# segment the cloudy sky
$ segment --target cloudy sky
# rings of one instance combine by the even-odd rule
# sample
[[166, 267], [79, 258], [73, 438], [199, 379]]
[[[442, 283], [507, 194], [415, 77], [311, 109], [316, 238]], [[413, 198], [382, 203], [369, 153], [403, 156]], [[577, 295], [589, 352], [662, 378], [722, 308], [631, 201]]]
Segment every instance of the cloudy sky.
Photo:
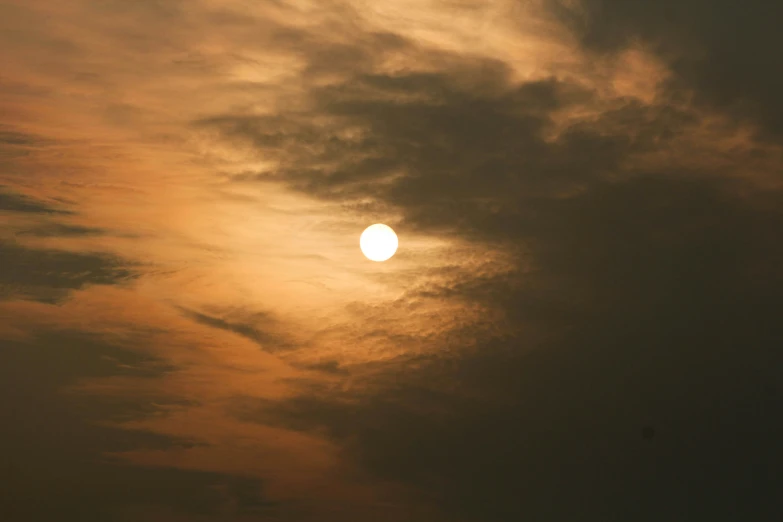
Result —
[[[783, 3], [764, 0], [137, 0], [0, 0], [0, 483], [0, 519], [9, 522], [210, 522], [215, 521], [356, 522], [777, 521], [783, 516], [779, 495], [783, 488], [783, 97]], [[397, 254], [385, 264], [366, 260], [357, 246], [363, 228], [378, 221], [394, 227], [401, 241]]]

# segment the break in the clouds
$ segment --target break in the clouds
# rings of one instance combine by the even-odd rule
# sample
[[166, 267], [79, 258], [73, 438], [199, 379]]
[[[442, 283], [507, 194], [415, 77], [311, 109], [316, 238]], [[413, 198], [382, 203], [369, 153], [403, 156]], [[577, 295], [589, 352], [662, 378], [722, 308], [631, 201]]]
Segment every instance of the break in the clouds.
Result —
[[[427, 2], [91, 2], [4, 2], [2, 44], [13, 52], [1, 78], [0, 304], [5, 437], [10, 487], [2, 501], [14, 522], [61, 516], [93, 520], [217, 520], [499, 522], [518, 520], [778, 520], [782, 382], [778, 302], [783, 292], [781, 153], [775, 8], [760, 3], [539, 1]], [[401, 249], [390, 262], [368, 265], [357, 248], [359, 233], [374, 221], [394, 225]]]

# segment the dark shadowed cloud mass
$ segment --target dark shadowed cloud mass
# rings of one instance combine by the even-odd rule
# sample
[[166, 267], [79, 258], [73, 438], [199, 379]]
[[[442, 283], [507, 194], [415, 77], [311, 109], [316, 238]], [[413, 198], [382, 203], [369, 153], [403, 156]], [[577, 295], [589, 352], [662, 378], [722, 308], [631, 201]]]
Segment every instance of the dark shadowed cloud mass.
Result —
[[[141, 522], [281, 521], [478, 522], [543, 521], [780, 520], [783, 458], [783, 330], [779, 312], [783, 289], [783, 161], [779, 9], [768, 2], [563, 0], [425, 1], [92, 1], [0, 0], [0, 46], [6, 50], [0, 80], [0, 477], [0, 519], [15, 522], [58, 520]], [[370, 263], [358, 251], [359, 233], [375, 221], [395, 227], [401, 247], [388, 263]]]

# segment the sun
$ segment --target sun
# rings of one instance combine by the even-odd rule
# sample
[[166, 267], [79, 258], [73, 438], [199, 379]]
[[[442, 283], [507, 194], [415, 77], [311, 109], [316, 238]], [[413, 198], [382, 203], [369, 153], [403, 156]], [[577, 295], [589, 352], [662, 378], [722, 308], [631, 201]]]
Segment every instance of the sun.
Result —
[[388, 260], [394, 255], [398, 247], [398, 239], [396, 234], [392, 228], [384, 224], [373, 224], [364, 230], [360, 238], [360, 246], [361, 250], [366, 257], [372, 261], [381, 262]]

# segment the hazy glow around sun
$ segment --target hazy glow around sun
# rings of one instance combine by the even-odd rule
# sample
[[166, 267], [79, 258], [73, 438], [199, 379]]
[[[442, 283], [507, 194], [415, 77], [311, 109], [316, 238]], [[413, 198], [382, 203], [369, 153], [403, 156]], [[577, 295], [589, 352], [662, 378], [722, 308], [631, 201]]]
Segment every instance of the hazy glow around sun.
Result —
[[390, 259], [395, 253], [398, 247], [398, 239], [393, 229], [384, 224], [373, 224], [364, 230], [360, 238], [360, 247], [362, 252], [369, 260], [380, 262]]

